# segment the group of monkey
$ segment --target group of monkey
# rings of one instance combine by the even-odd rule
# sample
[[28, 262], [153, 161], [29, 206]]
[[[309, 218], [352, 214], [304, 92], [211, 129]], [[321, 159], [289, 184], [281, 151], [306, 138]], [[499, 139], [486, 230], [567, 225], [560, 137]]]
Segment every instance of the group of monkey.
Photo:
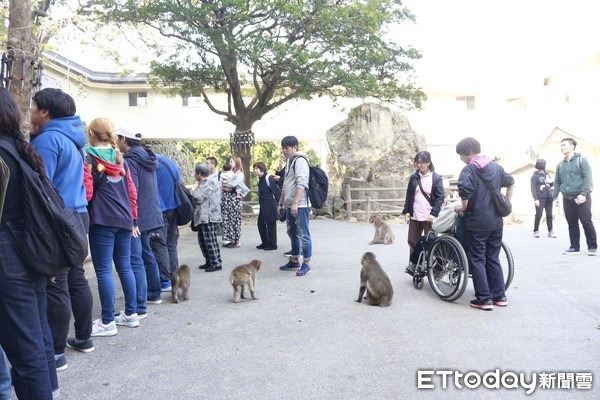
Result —
[[[372, 252], [365, 252], [361, 258], [360, 287], [357, 302], [362, 302], [366, 291], [367, 304], [385, 307], [391, 304], [394, 293], [390, 279], [381, 266]], [[229, 281], [233, 287], [234, 297], [234, 302], [238, 303], [244, 299], [244, 288], [247, 286], [253, 300], [257, 299], [255, 294], [257, 274], [262, 264], [260, 260], [252, 260], [252, 262], [235, 267], [230, 274]], [[183, 263], [172, 275], [171, 284], [172, 303], [178, 303], [181, 296], [184, 300], [189, 300], [190, 274], [190, 267]], [[392, 244], [395, 239], [391, 227], [377, 216], [372, 216], [369, 222], [375, 227], [375, 236], [369, 244]]]

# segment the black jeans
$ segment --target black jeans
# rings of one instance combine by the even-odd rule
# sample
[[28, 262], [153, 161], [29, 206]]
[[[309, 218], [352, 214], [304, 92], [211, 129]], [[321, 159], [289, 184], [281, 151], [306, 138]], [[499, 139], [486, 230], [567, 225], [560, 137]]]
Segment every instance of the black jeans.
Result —
[[572, 199], [563, 199], [563, 208], [566, 220], [567, 220], [571, 247], [579, 251], [580, 249], [580, 233], [579, 222], [581, 222], [586, 239], [588, 249], [597, 249], [597, 238], [595, 229], [593, 224], [591, 211], [592, 203], [591, 195], [587, 195], [586, 201], [582, 204], [578, 204]]
[[[86, 340], [90, 338], [92, 325], [93, 296], [85, 275], [85, 271], [82, 264], [71, 267], [68, 272], [48, 280], [46, 291], [47, 295], [47, 316], [54, 344], [54, 354], [64, 354], [69, 328], [70, 317], [72, 312], [74, 317], [75, 335], [79, 340]], [[88, 232], [89, 226], [89, 216], [87, 212], [79, 214]]]
[[276, 220], [271, 223], [265, 223], [264, 219], [260, 213], [257, 220], [257, 225], [259, 233], [261, 240], [261, 244], [268, 247], [277, 247], [277, 231]]
[[539, 227], [543, 212], [545, 209], [547, 227], [549, 232], [553, 230], [552, 210], [553, 204], [552, 199], [538, 199], [539, 205], [535, 210], [534, 231], [539, 231]]
[[164, 226], [154, 231], [160, 235], [151, 240], [151, 246], [159, 266], [160, 278], [161, 282], [165, 282], [171, 279], [172, 273], [176, 271], [178, 267], [178, 254], [177, 250], [179, 234], [175, 210], [168, 210], [163, 212], [163, 216]]

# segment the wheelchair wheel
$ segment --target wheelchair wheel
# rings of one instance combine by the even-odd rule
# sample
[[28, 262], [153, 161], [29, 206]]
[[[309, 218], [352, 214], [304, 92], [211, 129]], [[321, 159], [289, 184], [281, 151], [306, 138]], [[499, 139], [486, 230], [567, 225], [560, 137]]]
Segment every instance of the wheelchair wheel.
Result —
[[449, 235], [445, 235], [438, 238], [429, 251], [428, 264], [428, 277], [429, 283], [433, 291], [442, 299], [448, 301], [454, 301], [461, 297], [466, 288], [468, 280], [468, 263], [466, 254], [462, 246], [458, 240]]
[[421, 290], [424, 284], [424, 280], [422, 275], [417, 275], [416, 273], [413, 277], [413, 284], [415, 288]]
[[499, 255], [500, 263], [502, 267], [503, 275], [505, 279], [505, 290], [508, 290], [512, 281], [514, 277], [514, 260], [511, 252], [509, 248], [506, 243], [502, 242], [502, 247]]

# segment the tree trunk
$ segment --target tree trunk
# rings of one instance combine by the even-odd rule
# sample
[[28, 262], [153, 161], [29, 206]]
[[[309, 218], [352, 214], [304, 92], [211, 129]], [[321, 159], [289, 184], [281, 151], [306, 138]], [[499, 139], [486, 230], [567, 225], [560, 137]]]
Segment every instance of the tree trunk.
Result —
[[[252, 123], [242, 125], [238, 124], [236, 127], [231, 140], [231, 145], [233, 153], [241, 158], [244, 172], [244, 183], [250, 188], [250, 179], [252, 155], [252, 149], [255, 145], [254, 134], [251, 129]], [[251, 200], [251, 192], [243, 200]], [[243, 211], [250, 212], [251, 210], [245, 210]]]
[[22, 116], [22, 120], [21, 127], [23, 132], [29, 132], [30, 100], [32, 93], [33, 69], [34, 62], [37, 60], [37, 40], [32, 31], [32, 4], [31, 0], [21, 0], [19, 1], [10, 1], [9, 14], [9, 24], [7, 38], [7, 56], [12, 57], [14, 61], [14, 65], [12, 69], [12, 79], [10, 83], [10, 90], [13, 94], [20, 108]]

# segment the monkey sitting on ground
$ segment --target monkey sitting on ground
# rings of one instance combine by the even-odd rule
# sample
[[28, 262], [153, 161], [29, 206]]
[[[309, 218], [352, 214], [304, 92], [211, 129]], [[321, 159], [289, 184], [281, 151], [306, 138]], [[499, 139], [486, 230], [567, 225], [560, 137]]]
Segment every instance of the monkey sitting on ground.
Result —
[[188, 265], [184, 264], [179, 267], [172, 275], [171, 279], [172, 303], [179, 303], [178, 296], [181, 295], [184, 301], [189, 299], [189, 289], [191, 276], [190, 275], [190, 270]]
[[257, 274], [262, 264], [262, 262], [258, 260], [252, 260], [250, 263], [238, 266], [233, 269], [230, 275], [230, 283], [232, 284], [234, 292], [234, 302], [238, 303], [244, 299], [244, 286], [247, 285], [253, 300], [257, 300], [255, 293]]
[[384, 244], [388, 245], [393, 243], [395, 239], [395, 236], [391, 228], [388, 224], [384, 222], [377, 216], [372, 216], [369, 222], [374, 225], [375, 230], [375, 234], [373, 240], [368, 244]]
[[370, 252], [365, 252], [361, 259], [362, 268], [360, 275], [361, 282], [357, 302], [361, 302], [366, 289], [367, 294], [366, 298], [369, 305], [377, 305], [383, 307], [391, 305], [394, 292], [391, 282], [388, 276], [375, 258], [374, 254]]

